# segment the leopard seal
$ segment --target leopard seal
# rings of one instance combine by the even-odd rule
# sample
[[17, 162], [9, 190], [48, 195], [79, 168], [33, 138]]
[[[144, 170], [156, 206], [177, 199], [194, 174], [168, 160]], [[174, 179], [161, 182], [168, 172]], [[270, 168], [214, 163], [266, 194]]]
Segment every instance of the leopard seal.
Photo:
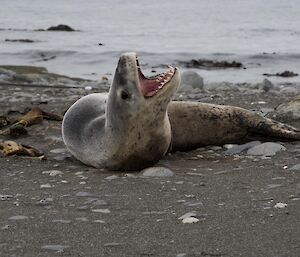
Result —
[[148, 167], [156, 163], [169, 151], [188, 150], [207, 145], [222, 145], [228, 143], [238, 143], [246, 139], [249, 134], [259, 135], [291, 140], [300, 140], [300, 131], [295, 128], [263, 117], [253, 112], [238, 107], [199, 103], [186, 101], [172, 101], [172, 98], [180, 84], [180, 74], [178, 68], [169, 67], [167, 71], [153, 77], [144, 76], [139, 66], [139, 62], [135, 53], [125, 53], [120, 57], [109, 93], [96, 93], [85, 96], [73, 104], [66, 113], [63, 120], [62, 129], [63, 140], [69, 151], [79, 160], [87, 165], [98, 168], [102, 167], [112, 170], [137, 170]]

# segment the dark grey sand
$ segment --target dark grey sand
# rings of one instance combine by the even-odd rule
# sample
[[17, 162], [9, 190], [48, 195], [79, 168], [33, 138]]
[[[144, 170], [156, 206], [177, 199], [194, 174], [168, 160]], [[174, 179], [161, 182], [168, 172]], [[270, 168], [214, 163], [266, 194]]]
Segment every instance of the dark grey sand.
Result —
[[[248, 156], [244, 153], [234, 156], [225, 155], [225, 149], [218, 147], [207, 147], [184, 153], [177, 153], [166, 156], [157, 166], [166, 166], [174, 172], [173, 177], [143, 177], [141, 171], [128, 174], [90, 168], [73, 159], [64, 148], [60, 132], [61, 122], [45, 121], [29, 128], [29, 135], [14, 140], [33, 146], [45, 152], [48, 160], [42, 161], [36, 159], [15, 156], [0, 159], [0, 257], [89, 256], [190, 256], [296, 257], [300, 255], [300, 171], [289, 169], [294, 165], [299, 164], [300, 146], [299, 142], [280, 142], [286, 147], [286, 151], [281, 151], [271, 158]], [[43, 109], [61, 114], [77, 99], [85, 94], [95, 91], [105, 91], [100, 88], [95, 90], [20, 86], [10, 86], [2, 84], [0, 88], [0, 109], [2, 115], [12, 110], [22, 111], [36, 103]], [[294, 95], [282, 93], [275, 90], [270, 92], [237, 90], [222, 90], [191, 91], [177, 94], [176, 99], [186, 99], [240, 106], [250, 109], [263, 110], [270, 110], [280, 103], [290, 100]], [[186, 225], [178, 217], [190, 212], [196, 212], [192, 215], [200, 221]]]

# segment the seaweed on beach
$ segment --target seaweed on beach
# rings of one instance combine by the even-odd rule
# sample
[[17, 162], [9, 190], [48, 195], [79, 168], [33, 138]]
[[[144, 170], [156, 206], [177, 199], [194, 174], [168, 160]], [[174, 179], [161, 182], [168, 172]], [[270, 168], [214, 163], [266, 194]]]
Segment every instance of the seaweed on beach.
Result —
[[13, 122], [9, 117], [4, 116], [0, 116], [0, 136], [7, 136], [5, 135], [15, 136], [27, 134], [27, 132], [25, 128], [35, 124], [41, 123], [43, 119], [49, 120], [62, 121], [63, 117], [60, 115], [43, 111], [43, 110], [38, 107], [33, 107], [24, 115], [20, 117], [16, 118]]
[[208, 69], [218, 69], [237, 68], [242, 68], [243, 66], [243, 64], [239, 62], [235, 61], [230, 61], [232, 62], [226, 61], [217, 61], [204, 59], [200, 59], [196, 60], [197, 59], [193, 59], [190, 61], [180, 61], [179, 64], [180, 64], [187, 68], [191, 68]]
[[45, 157], [43, 153], [32, 147], [21, 144], [16, 143], [18, 142], [7, 140], [9, 141], [0, 141], [0, 152], [3, 157], [6, 157], [10, 155], [23, 155], [31, 157], [37, 157], [40, 159], [45, 159]]
[[[28, 134], [26, 128], [32, 125], [41, 123], [45, 119], [50, 120], [61, 121], [63, 117], [59, 115], [47, 112], [44, 111], [38, 107], [32, 107], [26, 114], [14, 119], [4, 116], [0, 116], [0, 136], [9, 136], [16, 137], [22, 135]], [[0, 141], [0, 152], [1, 156], [6, 157], [10, 155], [23, 155], [31, 157], [37, 157], [40, 159], [46, 159], [43, 153], [33, 147], [21, 144], [14, 141], [9, 140], [7, 141]]]
[[298, 76], [298, 74], [293, 72], [294, 71], [290, 71], [286, 70], [286, 71], [279, 73], [272, 74], [270, 73], [265, 73], [262, 75], [267, 76], [273, 76], [284, 77], [286, 78]]

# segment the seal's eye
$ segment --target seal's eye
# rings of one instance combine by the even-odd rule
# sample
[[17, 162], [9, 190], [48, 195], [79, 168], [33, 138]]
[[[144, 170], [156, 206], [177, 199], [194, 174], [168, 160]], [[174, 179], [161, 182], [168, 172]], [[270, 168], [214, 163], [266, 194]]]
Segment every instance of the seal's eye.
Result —
[[121, 97], [123, 100], [127, 100], [130, 99], [130, 95], [127, 91], [123, 90], [121, 92]]

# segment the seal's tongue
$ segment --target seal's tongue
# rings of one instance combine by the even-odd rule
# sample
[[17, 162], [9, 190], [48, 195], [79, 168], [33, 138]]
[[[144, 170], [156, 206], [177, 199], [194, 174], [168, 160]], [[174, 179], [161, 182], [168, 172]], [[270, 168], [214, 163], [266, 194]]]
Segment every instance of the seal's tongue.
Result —
[[150, 78], [145, 77], [141, 71], [140, 67], [138, 65], [138, 70], [140, 86], [142, 94], [146, 97], [151, 97], [157, 93], [166, 83], [170, 81], [173, 76], [175, 72], [175, 70], [173, 67], [169, 66], [169, 70], [165, 72]]

